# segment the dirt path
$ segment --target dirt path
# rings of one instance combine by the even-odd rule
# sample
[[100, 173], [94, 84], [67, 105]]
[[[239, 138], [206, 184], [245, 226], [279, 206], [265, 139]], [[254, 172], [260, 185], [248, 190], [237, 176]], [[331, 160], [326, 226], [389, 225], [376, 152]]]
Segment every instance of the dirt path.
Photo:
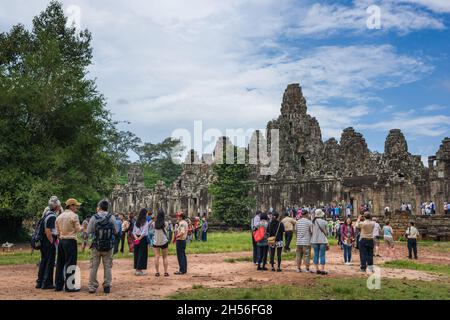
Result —
[[[223, 261], [228, 258], [249, 257], [251, 252], [233, 253], [206, 254], [188, 255], [189, 273], [183, 276], [177, 276], [172, 273], [176, 270], [177, 262], [175, 256], [169, 256], [169, 267], [170, 277], [154, 278], [154, 260], [150, 257], [148, 275], [141, 277], [134, 276], [132, 268], [132, 259], [119, 259], [114, 261], [112, 293], [106, 296], [102, 293], [94, 294], [88, 294], [87, 287], [89, 264], [86, 260], [79, 263], [82, 281], [82, 291], [77, 293], [65, 293], [34, 289], [35, 280], [37, 269], [36, 265], [0, 266], [0, 299], [43, 299], [47, 300], [62, 299], [162, 299], [182, 289], [192, 288], [193, 285], [200, 285], [210, 287], [244, 287], [267, 283], [286, 283], [304, 285], [320, 276], [314, 274], [296, 273], [295, 261], [282, 261], [283, 272], [279, 273], [267, 272], [257, 272], [253, 264], [249, 262], [238, 262], [232, 263]], [[334, 245], [327, 254], [327, 268], [329, 272], [329, 277], [364, 277], [358, 269], [359, 258], [357, 252], [354, 256], [353, 266], [345, 266], [342, 262], [342, 251]], [[436, 281], [443, 280], [448, 281], [446, 277], [436, 274], [417, 271], [382, 268], [382, 277], [414, 279], [428, 281]], [[437, 254], [422, 250], [423, 258], [417, 262], [428, 262], [439, 263], [448, 265], [450, 258], [447, 254]], [[404, 248], [398, 248], [397, 259], [404, 259]], [[100, 283], [104, 273], [99, 269], [99, 279]], [[381, 258], [376, 258], [376, 264], [385, 261]]]

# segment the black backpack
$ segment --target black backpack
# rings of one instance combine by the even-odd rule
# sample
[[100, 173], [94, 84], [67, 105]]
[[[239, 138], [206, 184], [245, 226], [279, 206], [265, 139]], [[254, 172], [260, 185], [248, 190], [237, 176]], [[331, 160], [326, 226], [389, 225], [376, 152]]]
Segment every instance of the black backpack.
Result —
[[110, 212], [104, 217], [99, 216], [101, 215], [95, 214], [94, 217], [96, 219], [95, 230], [95, 234], [93, 242], [93, 247], [102, 252], [113, 250], [114, 242], [115, 225], [110, 221], [111, 217]]
[[35, 229], [31, 238], [31, 247], [35, 250], [39, 250], [41, 247], [45, 232], [45, 226], [48, 219], [52, 216], [56, 216], [54, 212], [50, 211], [49, 211], [41, 218], [39, 220], [36, 225]]

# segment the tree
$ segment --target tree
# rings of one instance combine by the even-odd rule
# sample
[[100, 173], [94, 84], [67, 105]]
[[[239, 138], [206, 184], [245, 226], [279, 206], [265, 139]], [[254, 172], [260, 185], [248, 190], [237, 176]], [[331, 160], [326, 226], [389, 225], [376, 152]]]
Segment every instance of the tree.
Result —
[[148, 187], [152, 187], [158, 180], [163, 180], [168, 186], [181, 174], [182, 168], [181, 164], [174, 162], [173, 159], [179, 158], [182, 148], [179, 140], [170, 138], [167, 138], [159, 143], [154, 144], [150, 143], [147, 143], [135, 149], [143, 166], [145, 180]]
[[[105, 100], [97, 90], [95, 81], [87, 78], [87, 68], [92, 62], [91, 34], [86, 30], [77, 33], [76, 28], [66, 26], [67, 21], [60, 3], [52, 1], [45, 10], [33, 19], [32, 30], [28, 32], [23, 25], [14, 26], [9, 32], [0, 34], [0, 214], [0, 226], [11, 224], [18, 228], [24, 218], [40, 214], [47, 203], [48, 198], [54, 194], [63, 199], [75, 197], [88, 203], [110, 193], [118, 159], [108, 153], [108, 147], [113, 143], [109, 140], [117, 134], [109, 113], [105, 107]], [[5, 235], [2, 229], [0, 234]]]
[[[209, 191], [213, 197], [213, 211], [217, 218], [224, 221], [228, 225], [234, 227], [241, 227], [248, 224], [252, 208], [254, 207], [254, 200], [248, 195], [253, 185], [248, 181], [249, 175], [249, 168], [247, 164], [237, 164], [237, 147], [231, 146], [226, 147], [234, 149], [234, 164], [216, 164], [212, 167], [216, 178], [211, 185]], [[226, 153], [225, 150], [223, 160]]]

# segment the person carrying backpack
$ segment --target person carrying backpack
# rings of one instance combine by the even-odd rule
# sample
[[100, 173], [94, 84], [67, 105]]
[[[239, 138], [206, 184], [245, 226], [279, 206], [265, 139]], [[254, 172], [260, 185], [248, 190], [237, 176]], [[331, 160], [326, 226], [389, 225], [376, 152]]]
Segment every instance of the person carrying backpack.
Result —
[[264, 233], [261, 239], [255, 239], [257, 243], [258, 254], [257, 263], [257, 271], [264, 271], [268, 270], [266, 267], [267, 262], [268, 246], [268, 232], [269, 219], [267, 213], [260, 213], [260, 221], [256, 227], [256, 231], [254, 232], [259, 232]]
[[49, 209], [38, 223], [35, 233], [33, 236], [33, 241], [32, 246], [36, 249], [40, 248], [41, 257], [39, 265], [38, 277], [36, 283], [36, 289], [54, 289], [53, 274], [56, 255], [56, 229], [55, 227], [56, 215], [54, 211], [59, 205], [58, 198], [54, 196], [50, 198], [48, 205]]
[[104, 276], [103, 289], [104, 293], [110, 293], [112, 278], [112, 274], [111, 270], [113, 262], [114, 238], [118, 236], [119, 231], [117, 226], [115, 217], [110, 213], [108, 213], [109, 204], [107, 200], [101, 200], [98, 204], [97, 209], [97, 213], [90, 219], [87, 232], [92, 235], [91, 256], [90, 261], [89, 292], [92, 294], [96, 292], [99, 285], [97, 279], [97, 273], [100, 262], [102, 259], [104, 270]]

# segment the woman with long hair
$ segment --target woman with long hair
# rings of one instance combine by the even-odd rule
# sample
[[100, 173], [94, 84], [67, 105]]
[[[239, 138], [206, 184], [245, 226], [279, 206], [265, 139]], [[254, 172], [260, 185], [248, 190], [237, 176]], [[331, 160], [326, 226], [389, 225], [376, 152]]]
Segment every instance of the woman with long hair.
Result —
[[164, 276], [169, 276], [168, 269], [168, 252], [169, 238], [167, 232], [168, 224], [165, 220], [165, 214], [163, 209], [159, 209], [156, 218], [155, 222], [152, 222], [154, 231], [153, 245], [155, 257], [155, 267], [156, 271], [155, 276], [158, 277], [160, 276], [159, 269], [159, 265], [160, 255], [161, 253], [163, 258], [164, 272]]
[[274, 264], [275, 252], [277, 255], [277, 272], [281, 272], [281, 258], [283, 246], [283, 237], [285, 230], [284, 225], [279, 219], [279, 213], [274, 211], [272, 220], [269, 224], [268, 230], [269, 238], [273, 237], [274, 241], [271, 243], [269, 243], [270, 257], [271, 270], [275, 272]]
[[355, 240], [355, 231], [352, 225], [352, 220], [349, 216], [347, 219], [346, 217], [345, 223], [341, 226], [340, 235], [340, 239], [343, 246], [344, 252], [344, 264], [347, 265], [351, 265], [352, 251], [352, 247]]
[[140, 211], [132, 232], [134, 239], [134, 267], [136, 270], [135, 275], [140, 276], [145, 274], [143, 270], [147, 270], [148, 250], [148, 245], [147, 238], [148, 234], [149, 224], [147, 220], [147, 209], [143, 208]]

